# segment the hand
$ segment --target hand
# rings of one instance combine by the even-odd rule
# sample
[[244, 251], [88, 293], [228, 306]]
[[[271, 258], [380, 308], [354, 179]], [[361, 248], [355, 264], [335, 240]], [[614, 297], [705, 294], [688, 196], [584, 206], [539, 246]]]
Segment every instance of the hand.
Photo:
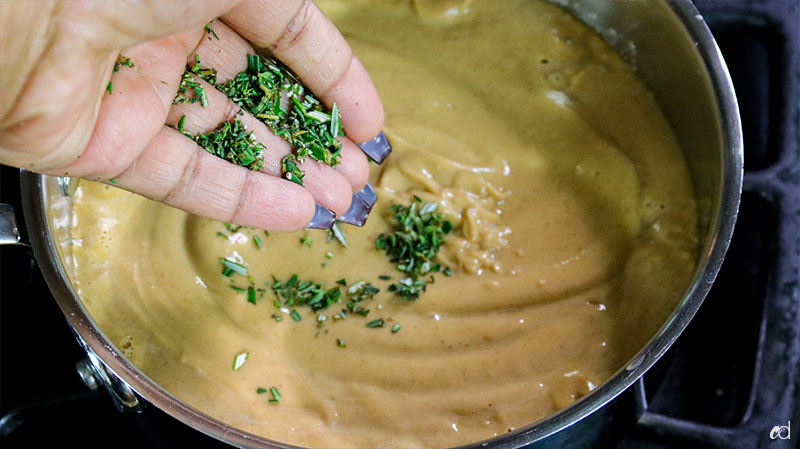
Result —
[[[285, 231], [301, 229], [313, 218], [316, 202], [340, 216], [349, 209], [353, 193], [363, 189], [369, 172], [365, 156], [354, 143], [368, 141], [380, 132], [384, 118], [382, 105], [368, 74], [335, 27], [311, 0], [197, 0], [190, 2], [170, 0], [131, 1], [117, 0], [98, 2], [0, 2], [0, 162], [52, 175], [74, 176], [114, 183], [125, 189], [199, 215], [248, 226]], [[343, 127], [348, 137], [342, 139], [342, 159], [336, 169], [309, 159], [300, 167], [305, 171], [304, 188], [280, 177], [280, 159], [292, 149], [249, 113], [238, 117], [266, 148], [264, 169], [257, 173], [215, 157], [172, 128], [183, 114], [186, 118], [184, 129], [193, 135], [210, 132], [240, 110], [214, 87], [204, 85], [210, 105], [204, 109], [199, 103], [172, 104], [187, 62], [199, 55], [202, 66], [217, 69], [218, 84], [226, 81], [247, 68], [246, 54], [255, 52], [250, 44], [267, 50], [292, 69], [329, 109], [335, 101], [341, 111]], [[113, 66], [119, 55], [130, 58], [134, 65], [112, 73]], [[216, 17], [210, 27], [219, 39], [204, 30], [204, 25]], [[110, 79], [112, 92], [106, 91]]]

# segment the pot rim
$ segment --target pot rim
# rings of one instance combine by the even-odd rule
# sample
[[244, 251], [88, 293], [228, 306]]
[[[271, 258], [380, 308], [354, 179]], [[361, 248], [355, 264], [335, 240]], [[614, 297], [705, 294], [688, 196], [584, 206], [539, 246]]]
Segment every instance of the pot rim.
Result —
[[[683, 331], [699, 308], [717, 276], [731, 239], [738, 210], [743, 178], [743, 144], [738, 106], [732, 82], [723, 58], [709, 29], [690, 0], [665, 0], [691, 36], [707, 70], [715, 96], [722, 132], [723, 158], [719, 213], [711, 219], [707, 233], [710, 237], [692, 283], [671, 315], [645, 346], [623, 367], [597, 388], [565, 409], [513, 432], [460, 447], [475, 448], [490, 446], [516, 448], [547, 438], [594, 413], [631, 386], [665, 353]], [[149, 402], [178, 420], [205, 434], [235, 446], [275, 449], [290, 449], [299, 447], [270, 440], [231, 426], [190, 406], [161, 387], [118, 353], [87, 312], [70, 284], [46, 222], [45, 176], [22, 170], [20, 177], [24, 216], [33, 249], [43, 274], [59, 306], [84, 349], [95, 353], [111, 371]]]

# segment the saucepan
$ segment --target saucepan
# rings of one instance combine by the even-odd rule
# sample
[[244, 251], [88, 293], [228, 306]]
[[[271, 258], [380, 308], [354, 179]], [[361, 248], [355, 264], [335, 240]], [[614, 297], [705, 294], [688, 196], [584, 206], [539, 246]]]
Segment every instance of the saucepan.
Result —
[[[606, 382], [567, 408], [547, 418], [493, 439], [475, 443], [466, 447], [529, 448], [601, 447], [612, 439], [616, 428], [634, 424], [643, 414], [642, 395], [634, 385], [679, 336], [700, 306], [719, 270], [731, 237], [740, 199], [743, 165], [741, 127], [735, 95], [725, 63], [708, 28], [696, 9], [688, 0], [557, 0], [560, 4], [600, 33], [635, 69], [652, 91], [676, 134], [689, 164], [698, 201], [701, 250], [694, 278], [669, 318], [641, 351]], [[21, 171], [21, 188], [24, 219], [36, 258], [55, 298], [88, 356], [78, 369], [88, 384], [107, 388], [120, 408], [136, 410], [149, 403], [199, 431], [239, 447], [272, 448], [289, 447], [234, 428], [187, 405], [154, 382], [122, 356], [92, 320], [70, 282], [69, 262], [71, 190], [74, 181]], [[0, 211], [0, 240], [9, 243], [18, 241], [13, 212], [4, 207]]]

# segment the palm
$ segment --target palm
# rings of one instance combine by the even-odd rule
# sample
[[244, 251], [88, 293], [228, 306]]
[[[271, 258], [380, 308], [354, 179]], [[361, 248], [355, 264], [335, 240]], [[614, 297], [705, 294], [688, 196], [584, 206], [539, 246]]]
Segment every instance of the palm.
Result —
[[[343, 162], [336, 170], [310, 161], [303, 166], [308, 178], [305, 189], [274, 176], [280, 173], [277, 161], [290, 150], [286, 143], [272, 134], [263, 123], [246, 114], [241, 119], [268, 150], [262, 175], [211, 157], [189, 139], [169, 127], [186, 114], [186, 130], [194, 134], [210, 131], [238, 111], [221, 93], [208, 86], [210, 106], [202, 109], [198, 103], [172, 105], [188, 57], [200, 56], [204, 66], [215, 67], [222, 82], [246, 67], [245, 53], [254, 51], [247, 41], [221, 21], [213, 22], [220, 40], [211, 39], [201, 27], [208, 19], [194, 9], [176, 18], [157, 8], [181, 8], [154, 3], [156, 20], [166, 21], [166, 28], [185, 31], [123, 49], [103, 49], [68, 41], [66, 32], [53, 47], [68, 51], [68, 58], [57, 58], [45, 52], [33, 67], [13, 107], [0, 123], [0, 148], [3, 162], [52, 174], [84, 177], [104, 181], [112, 179], [118, 186], [201, 215], [260, 227], [288, 230], [302, 227], [314, 212], [314, 201], [341, 215], [349, 207], [352, 192], [364, 186], [368, 170], [365, 159], [350, 139], [343, 139]], [[380, 130], [383, 115], [379, 100], [362, 66], [347, 53], [339, 51], [326, 56], [341, 67], [337, 79], [297, 71], [327, 104], [340, 104], [347, 134], [367, 140]], [[314, 56], [315, 47], [306, 48], [292, 39], [285, 46], [281, 40], [287, 32], [304, 33], [305, 26], [293, 31], [297, 18], [318, 23], [316, 28], [330, 35], [332, 28], [311, 2], [296, 0], [296, 12], [287, 11], [279, 30], [259, 30], [258, 13], [274, 6], [268, 1], [250, 0], [229, 11], [224, 20], [238, 29], [254, 30], [244, 34], [262, 46], [273, 46], [274, 53], [290, 65]], [[120, 53], [134, 62], [134, 68], [124, 66], [111, 76], [111, 93], [106, 89], [113, 64]], [[61, 18], [59, 33], [85, 18], [68, 15]], [[94, 34], [120, 26], [113, 18], [104, 17]], [[222, 9], [205, 14], [221, 14], [227, 5], [209, 0], [203, 4], [208, 9]], [[131, 36], [114, 36], [107, 41], [124, 43]], [[65, 14], [73, 4], [68, 4], [58, 13]]]

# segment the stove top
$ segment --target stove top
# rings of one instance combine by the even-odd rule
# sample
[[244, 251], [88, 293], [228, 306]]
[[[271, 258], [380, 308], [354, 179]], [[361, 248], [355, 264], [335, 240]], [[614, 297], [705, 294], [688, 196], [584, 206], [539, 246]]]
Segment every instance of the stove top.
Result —
[[[638, 425], [619, 437], [618, 449], [647, 449], [705, 447], [734, 448], [800, 448], [800, 106], [800, 0], [695, 0], [717, 39], [730, 70], [741, 108], [745, 149], [744, 191], [737, 226], [723, 267], [701, 310], [672, 348], [635, 387], [646, 410]], [[106, 392], [88, 390], [74, 368], [84, 357], [27, 248], [4, 246], [0, 252], [0, 448], [74, 447], [163, 448], [224, 448], [228, 446], [193, 430], [150, 405], [143, 413], [118, 413]], [[18, 172], [4, 166], [0, 170], [0, 202], [19, 204]]]

